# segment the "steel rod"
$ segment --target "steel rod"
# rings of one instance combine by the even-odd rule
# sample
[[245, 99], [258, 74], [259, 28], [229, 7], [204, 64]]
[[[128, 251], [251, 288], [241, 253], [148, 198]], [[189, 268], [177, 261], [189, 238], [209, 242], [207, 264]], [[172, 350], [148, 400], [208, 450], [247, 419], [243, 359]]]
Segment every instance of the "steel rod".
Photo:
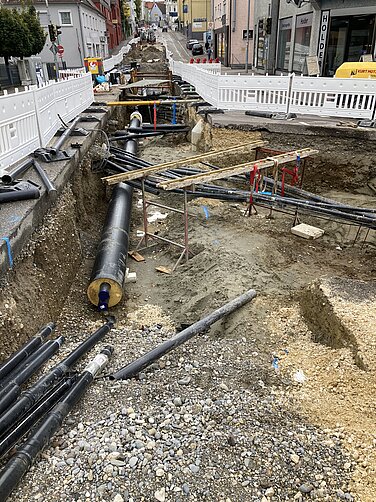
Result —
[[48, 193], [49, 194], [53, 193], [52, 192], [56, 193], [56, 189], [41, 166], [38, 161], [34, 159], [34, 166], [36, 170], [43, 182]]
[[5, 184], [9, 184], [13, 182], [22, 174], [30, 168], [33, 164], [33, 159], [26, 159], [26, 160], [9, 172], [7, 172], [2, 176], [1, 181]]
[[232, 313], [256, 297], [256, 291], [252, 289], [232, 300], [199, 321], [193, 324], [170, 339], [166, 341], [115, 373], [109, 378], [114, 379], [125, 379], [132, 378], [145, 368], [169, 352], [187, 341], [196, 335], [205, 331], [214, 323], [224, 317]]

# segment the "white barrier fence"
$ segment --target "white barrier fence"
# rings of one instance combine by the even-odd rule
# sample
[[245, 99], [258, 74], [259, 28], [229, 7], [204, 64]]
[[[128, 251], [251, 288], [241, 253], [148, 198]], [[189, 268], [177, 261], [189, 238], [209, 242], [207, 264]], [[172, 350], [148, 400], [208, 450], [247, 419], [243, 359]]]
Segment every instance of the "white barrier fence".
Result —
[[133, 44], [137, 44], [140, 40], [140, 38], [135, 38], [131, 40], [130, 40], [128, 44], [126, 46], [122, 47], [120, 51], [115, 55], [114, 55], [110, 58], [104, 60], [103, 63], [103, 68], [105, 72], [107, 72], [113, 69], [114, 67], [122, 62], [124, 55], [126, 55], [131, 49]]
[[293, 74], [284, 76], [238, 75], [222, 75], [220, 64], [188, 64], [173, 61], [172, 66], [172, 71], [194, 86], [197, 92], [213, 106], [226, 110], [251, 111], [260, 111], [276, 113], [294, 113], [362, 119], [376, 119], [376, 80], [370, 79], [345, 79], [318, 77], [301, 77]]
[[94, 99], [91, 74], [80, 74], [56, 82], [52, 81], [40, 87], [31, 86], [22, 92], [16, 91], [12, 94], [5, 94], [0, 97], [0, 171], [27, 156], [37, 148], [46, 146], [55, 134], [61, 125], [58, 115], [66, 122], [70, 121], [91, 104]]

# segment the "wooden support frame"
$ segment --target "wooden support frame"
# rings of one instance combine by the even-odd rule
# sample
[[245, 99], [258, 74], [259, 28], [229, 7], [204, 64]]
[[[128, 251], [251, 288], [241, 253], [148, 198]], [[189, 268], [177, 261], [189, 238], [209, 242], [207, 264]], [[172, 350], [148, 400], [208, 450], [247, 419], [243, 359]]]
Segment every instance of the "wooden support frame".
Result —
[[[151, 174], [154, 174], [168, 169], [191, 164], [200, 162], [203, 159], [205, 159], [245, 148], [255, 149], [266, 144], [262, 141], [255, 141], [247, 143], [236, 145], [227, 149], [210, 152], [174, 161], [164, 163], [148, 167], [143, 169], [139, 169], [125, 173], [122, 173], [102, 178], [102, 181], [106, 182], [109, 185], [116, 184], [123, 181], [129, 181], [145, 177]], [[246, 163], [247, 167], [252, 163]], [[191, 176], [193, 180], [196, 176]], [[219, 170], [216, 173], [223, 171]], [[190, 183], [186, 184], [187, 187]], [[184, 180], [187, 178], [181, 178]]]
[[178, 188], [185, 188], [193, 185], [221, 179], [231, 176], [242, 174], [252, 171], [256, 166], [258, 170], [266, 169], [272, 167], [277, 163], [278, 165], [294, 161], [299, 155], [301, 159], [317, 154], [319, 151], [307, 148], [305, 149], [298, 150], [291, 152], [287, 152], [279, 155], [245, 163], [216, 170], [208, 171], [204, 173], [195, 175], [188, 176], [174, 180], [160, 182], [157, 186], [165, 190], [172, 190]]

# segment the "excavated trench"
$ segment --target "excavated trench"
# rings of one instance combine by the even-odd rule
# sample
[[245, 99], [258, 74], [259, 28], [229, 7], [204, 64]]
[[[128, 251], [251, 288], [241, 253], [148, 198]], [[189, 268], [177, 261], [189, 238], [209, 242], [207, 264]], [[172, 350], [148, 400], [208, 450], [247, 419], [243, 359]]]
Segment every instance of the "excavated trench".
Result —
[[[194, 255], [173, 274], [161, 274], [156, 267], [172, 268], [180, 250], [161, 244], [142, 252], [146, 261], [137, 263], [129, 258], [128, 265], [137, 275], [137, 282], [126, 285], [123, 300], [111, 311], [117, 316], [120, 329], [126, 329], [129, 323], [136, 323], [143, 337], [137, 343], [124, 337], [121, 349], [114, 359], [112, 372], [139, 354], [139, 344], [151, 348], [156, 342], [148, 339], [148, 331], [157, 321], [144, 312], [144, 306], [154, 306], [169, 315], [176, 328], [193, 322], [249, 288], [257, 289], [258, 297], [247, 309], [240, 310], [211, 329], [206, 343], [218, 344], [221, 355], [230, 354], [233, 365], [223, 368], [227, 376], [247, 391], [258, 388], [260, 379], [267, 385], [283, 388], [292, 384], [294, 374], [304, 358], [293, 344], [300, 342], [308, 353], [323, 343], [335, 351], [345, 350], [347, 344], [337, 340], [331, 343], [322, 331], [322, 322], [317, 330], [314, 322], [307, 325], [303, 316], [290, 320], [289, 312], [309, 304], [309, 320], [319, 319], [320, 301], [309, 302], [303, 294], [314, 280], [322, 276], [339, 276], [367, 280], [374, 272], [374, 247], [347, 246], [348, 236], [329, 226], [326, 236], [318, 241], [300, 240], [290, 234], [291, 217], [279, 214], [268, 220], [266, 209], [251, 218], [244, 217], [244, 205], [204, 199], [189, 201], [189, 226], [190, 246]], [[0, 350], [2, 358], [10, 353], [48, 321], [57, 320], [57, 332], [78, 339], [84, 329], [90, 331], [102, 323], [102, 316], [87, 300], [86, 291], [107, 207], [109, 196], [98, 172], [92, 171], [98, 164], [94, 147], [74, 173], [69, 183], [16, 263], [14, 269], [3, 279], [0, 294]], [[178, 140], [168, 137], [144, 141], [139, 155], [146, 160], [155, 163], [193, 155], [191, 145], [181, 136]], [[218, 148], [255, 139], [255, 133], [207, 129], [205, 141]], [[182, 217], [178, 214], [169, 214], [150, 223], [150, 230], [178, 241], [183, 237]], [[140, 194], [136, 191], [134, 196], [131, 225], [131, 249], [137, 244], [142, 226]], [[210, 367], [200, 375], [199, 387], [209, 393], [214, 384], [217, 369]], [[281, 378], [272, 366], [273, 357], [280, 356], [282, 347], [289, 347], [289, 365], [280, 357]], [[160, 199], [173, 207], [182, 208], [182, 197], [165, 193]], [[250, 156], [228, 155], [223, 159], [215, 159], [214, 164], [242, 162]], [[195, 357], [193, 350], [189, 345], [189, 357]], [[166, 363], [162, 361], [158, 368], [164, 369]], [[101, 406], [107, 407], [105, 396]], [[303, 219], [315, 225], [315, 220]]]

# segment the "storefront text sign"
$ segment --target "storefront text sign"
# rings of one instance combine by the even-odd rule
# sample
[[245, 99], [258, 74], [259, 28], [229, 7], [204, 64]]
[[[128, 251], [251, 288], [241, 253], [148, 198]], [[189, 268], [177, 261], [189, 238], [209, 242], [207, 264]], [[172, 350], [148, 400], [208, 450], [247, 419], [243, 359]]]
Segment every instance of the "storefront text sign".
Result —
[[318, 49], [318, 64], [322, 72], [322, 67], [325, 55], [326, 46], [329, 28], [330, 13], [329, 9], [325, 11], [322, 11], [321, 18], [321, 24], [319, 36]]

